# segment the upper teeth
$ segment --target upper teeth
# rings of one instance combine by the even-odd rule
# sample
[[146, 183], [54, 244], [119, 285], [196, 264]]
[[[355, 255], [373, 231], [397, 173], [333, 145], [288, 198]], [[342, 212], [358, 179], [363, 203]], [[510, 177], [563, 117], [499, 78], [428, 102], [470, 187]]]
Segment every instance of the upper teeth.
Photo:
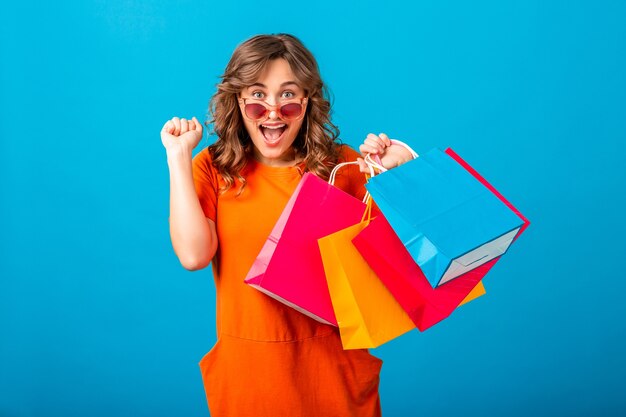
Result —
[[266, 125], [262, 125], [262, 127], [270, 129], [276, 129], [281, 128], [285, 126], [285, 124], [280, 124], [282, 125], [272, 125], [270, 126]]

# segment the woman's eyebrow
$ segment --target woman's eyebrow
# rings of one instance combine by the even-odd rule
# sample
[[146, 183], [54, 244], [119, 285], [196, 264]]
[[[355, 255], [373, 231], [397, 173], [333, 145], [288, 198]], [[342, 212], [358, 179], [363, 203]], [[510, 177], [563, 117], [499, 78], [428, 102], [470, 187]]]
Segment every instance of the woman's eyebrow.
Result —
[[[286, 81], [281, 84], [280, 87], [283, 88], [288, 85], [295, 85], [296, 87], [300, 87], [299, 86], [295, 81]], [[256, 82], [249, 86], [248, 88], [257, 87], [259, 87], [267, 89], [267, 86], [261, 83]]]

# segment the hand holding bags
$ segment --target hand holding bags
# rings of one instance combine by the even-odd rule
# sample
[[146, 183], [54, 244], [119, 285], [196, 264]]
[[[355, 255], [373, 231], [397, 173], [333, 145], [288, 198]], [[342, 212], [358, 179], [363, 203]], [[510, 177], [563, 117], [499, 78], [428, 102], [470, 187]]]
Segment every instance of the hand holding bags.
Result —
[[317, 239], [360, 222], [366, 207], [365, 203], [333, 186], [334, 177], [338, 169], [348, 163], [336, 165], [328, 183], [310, 173], [305, 173], [246, 277], [245, 282], [278, 300], [323, 323], [337, 325], [329, 293]]

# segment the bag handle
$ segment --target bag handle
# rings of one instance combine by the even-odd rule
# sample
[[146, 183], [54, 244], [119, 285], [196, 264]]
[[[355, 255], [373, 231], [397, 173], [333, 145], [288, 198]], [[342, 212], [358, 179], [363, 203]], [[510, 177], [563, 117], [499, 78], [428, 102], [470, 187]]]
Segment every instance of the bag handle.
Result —
[[[338, 170], [342, 167], [349, 165], [358, 165], [358, 161], [353, 161], [349, 162], [345, 162], [337, 164], [333, 169], [330, 174], [328, 182], [330, 185], [334, 185], [334, 184]], [[370, 176], [374, 176], [375, 174], [374, 167], [370, 164], [366, 162], [367, 165], [370, 171]], [[366, 204], [368, 197], [369, 199], [369, 192], [366, 192], [366, 193], [362, 201]]]
[[[372, 167], [376, 168], [381, 172], [386, 172], [388, 169], [383, 166], [381, 161], [378, 155], [373, 156], [377, 159], [372, 159], [371, 154], [367, 154], [365, 158], [366, 163]], [[408, 150], [413, 158], [414, 159], [418, 158], [419, 156], [409, 145], [401, 141], [395, 139], [391, 139], [391, 143], [397, 145], [401, 146]]]
[[368, 222], [371, 220], [371, 216], [373, 201], [368, 191], [365, 196], [364, 201], [366, 204], [366, 208], [361, 219], [361, 223], [367, 220]]

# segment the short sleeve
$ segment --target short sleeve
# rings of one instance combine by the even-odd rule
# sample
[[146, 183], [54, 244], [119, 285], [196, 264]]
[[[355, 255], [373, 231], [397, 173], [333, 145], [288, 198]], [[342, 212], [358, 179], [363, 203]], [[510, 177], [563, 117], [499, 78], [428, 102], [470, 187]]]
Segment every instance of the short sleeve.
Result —
[[217, 212], [217, 201], [219, 186], [217, 170], [213, 167], [210, 155], [206, 147], [194, 157], [192, 163], [192, 169], [193, 177], [196, 193], [205, 216], [206, 217], [216, 222]]

